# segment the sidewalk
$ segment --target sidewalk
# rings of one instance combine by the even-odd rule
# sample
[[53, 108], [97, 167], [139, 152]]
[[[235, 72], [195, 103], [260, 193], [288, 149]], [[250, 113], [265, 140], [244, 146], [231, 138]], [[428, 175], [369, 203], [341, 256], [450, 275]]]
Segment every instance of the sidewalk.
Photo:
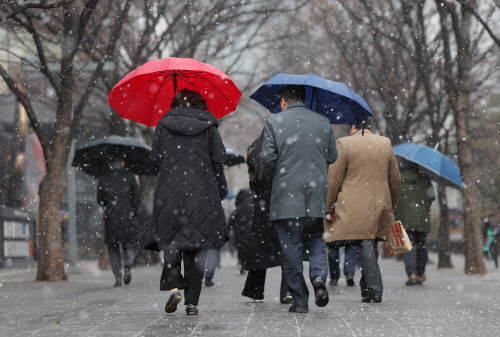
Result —
[[[359, 287], [346, 288], [344, 279], [339, 280], [339, 287], [329, 287], [330, 303], [325, 309], [314, 306], [314, 298], [310, 297], [309, 314], [288, 314], [288, 305], [281, 305], [278, 300], [280, 269], [275, 267], [268, 274], [264, 304], [255, 304], [240, 294], [246, 277], [238, 274], [236, 259], [224, 255], [221, 268], [217, 269], [214, 279], [216, 286], [202, 289], [199, 317], [186, 316], [182, 305], [175, 314], [165, 314], [164, 307], [168, 293], [158, 291], [161, 266], [133, 268], [133, 278], [130, 287], [113, 288], [114, 279], [111, 272], [98, 271], [96, 262], [81, 263], [82, 274], [69, 275], [70, 281], [57, 283], [35, 282], [36, 269], [0, 269], [0, 336], [249, 336], [391, 336], [500, 336], [500, 271], [488, 260], [489, 275], [483, 276], [463, 276], [463, 257], [452, 256], [456, 270], [437, 270], [435, 265], [428, 265], [428, 279], [423, 286], [405, 287], [404, 263], [391, 259], [380, 260], [385, 288], [382, 304], [365, 304], [361, 302]], [[358, 285], [360, 273], [357, 269], [355, 278]], [[437, 255], [431, 254], [431, 259], [437, 261]]]

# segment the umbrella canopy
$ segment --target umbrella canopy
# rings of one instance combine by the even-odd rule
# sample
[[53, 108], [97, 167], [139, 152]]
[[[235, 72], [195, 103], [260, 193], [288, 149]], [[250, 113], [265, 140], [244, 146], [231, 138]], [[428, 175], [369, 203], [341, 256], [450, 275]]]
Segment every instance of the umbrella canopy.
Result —
[[156, 126], [164, 114], [170, 110], [172, 100], [177, 92], [183, 89], [193, 90], [201, 94], [206, 101], [210, 111], [217, 119], [235, 110], [242, 94], [227, 75], [213, 66], [188, 58], [172, 58], [150, 61], [123, 77], [110, 93], [108, 98], [108, 102], [122, 118], [129, 119], [148, 126]]
[[245, 163], [245, 160], [243, 154], [231, 144], [224, 142], [223, 143], [226, 149], [226, 161], [225, 165], [229, 167]]
[[460, 189], [464, 187], [459, 170], [455, 163], [449, 158], [440, 152], [429, 147], [413, 143], [405, 143], [393, 147], [396, 156], [403, 158], [418, 165], [421, 170], [431, 179], [438, 183]]
[[82, 170], [95, 178], [98, 178], [110, 170], [109, 162], [122, 159], [125, 163], [125, 168], [130, 172], [136, 174], [153, 174], [155, 173], [149, 160], [150, 147], [144, 144], [137, 139], [132, 137], [113, 136], [88, 142], [76, 149], [72, 165]]
[[357, 125], [371, 116], [374, 116], [372, 112], [365, 101], [358, 95], [352, 92], [345, 84], [327, 80], [312, 74], [302, 75], [278, 74], [267, 81], [256, 91], [250, 97], [265, 107], [272, 113], [277, 113], [281, 111], [278, 94], [279, 91], [283, 85], [301, 85], [305, 86], [306, 92], [306, 105], [312, 110], [328, 118], [331, 124], [342, 124]]

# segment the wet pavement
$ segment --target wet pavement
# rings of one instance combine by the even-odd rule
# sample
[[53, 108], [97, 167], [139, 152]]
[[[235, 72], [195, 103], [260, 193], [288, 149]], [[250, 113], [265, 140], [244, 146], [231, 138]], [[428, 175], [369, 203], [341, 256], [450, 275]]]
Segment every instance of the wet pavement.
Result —
[[[392, 336], [500, 336], [500, 272], [488, 261], [489, 274], [484, 276], [463, 276], [463, 257], [453, 255], [453, 262], [457, 268], [450, 270], [437, 270], [435, 265], [429, 265], [427, 272], [428, 280], [421, 286], [408, 287], [404, 285], [406, 279], [403, 262], [392, 259], [380, 260], [385, 288], [382, 304], [365, 304], [361, 302], [359, 286], [346, 288], [344, 279], [339, 279], [339, 287], [329, 287], [330, 305], [321, 309], [314, 305], [314, 298], [310, 298], [308, 315], [288, 313], [288, 306], [279, 303], [280, 268], [274, 268], [267, 275], [265, 302], [257, 304], [240, 295], [245, 279], [238, 271], [235, 258], [225, 255], [222, 260], [222, 268], [218, 268], [214, 277], [215, 287], [203, 288], [199, 306], [200, 316], [186, 316], [183, 305], [174, 314], [165, 314], [164, 307], [169, 294], [159, 291], [160, 266], [134, 268], [132, 283], [129, 287], [113, 288], [114, 279], [111, 272], [98, 270], [96, 261], [80, 263], [81, 274], [69, 275], [70, 281], [57, 283], [35, 282], [36, 269], [0, 269], [0, 336], [250, 336]], [[355, 278], [358, 285], [360, 273], [357, 269]], [[430, 253], [430, 258], [436, 262], [437, 256]]]

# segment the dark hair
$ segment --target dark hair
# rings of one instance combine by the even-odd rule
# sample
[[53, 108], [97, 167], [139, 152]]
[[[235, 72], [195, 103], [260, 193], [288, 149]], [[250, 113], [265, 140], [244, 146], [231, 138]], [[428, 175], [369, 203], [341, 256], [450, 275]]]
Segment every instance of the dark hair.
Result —
[[371, 120], [369, 119], [365, 119], [367, 120], [363, 121], [357, 125], [356, 126], [357, 129], [359, 130], [366, 129], [371, 130], [372, 126]]
[[171, 104], [171, 108], [180, 108], [182, 107], [206, 111], [210, 110], [206, 103], [206, 100], [197, 92], [192, 90], [186, 89], [182, 89], [175, 95], [173, 99]]
[[283, 85], [280, 89], [278, 95], [280, 99], [283, 99], [288, 102], [290, 101], [294, 101], [298, 100], [302, 102], [305, 102], [306, 93], [305, 91], [305, 87], [301, 85]]

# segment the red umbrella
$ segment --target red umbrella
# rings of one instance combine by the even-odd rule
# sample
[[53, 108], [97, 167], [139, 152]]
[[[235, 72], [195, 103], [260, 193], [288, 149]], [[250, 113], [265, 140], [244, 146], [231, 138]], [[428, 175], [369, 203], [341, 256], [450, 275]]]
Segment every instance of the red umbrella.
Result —
[[163, 115], [170, 110], [170, 106], [175, 93], [183, 89], [188, 89], [196, 91], [206, 99], [209, 110], [217, 119], [234, 111], [242, 94], [227, 75], [213, 66], [188, 58], [172, 58], [150, 61], [123, 77], [110, 93], [108, 99], [108, 105], [112, 106], [122, 118], [129, 119], [150, 126], [156, 126]]

